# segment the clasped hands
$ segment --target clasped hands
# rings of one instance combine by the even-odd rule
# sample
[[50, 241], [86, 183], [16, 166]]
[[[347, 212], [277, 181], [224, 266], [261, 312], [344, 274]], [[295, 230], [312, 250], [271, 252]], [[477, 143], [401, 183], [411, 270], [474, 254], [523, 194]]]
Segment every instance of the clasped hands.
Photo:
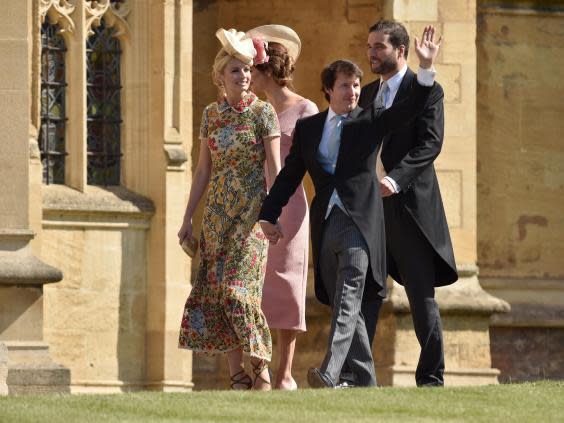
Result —
[[280, 223], [273, 224], [267, 221], [260, 221], [260, 223], [262, 230], [270, 244], [276, 245], [280, 239], [284, 237]]

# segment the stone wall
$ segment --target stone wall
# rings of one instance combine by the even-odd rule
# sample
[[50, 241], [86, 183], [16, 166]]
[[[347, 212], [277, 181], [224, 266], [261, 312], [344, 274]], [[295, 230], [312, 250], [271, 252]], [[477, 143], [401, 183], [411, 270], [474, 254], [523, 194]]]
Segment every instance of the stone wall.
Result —
[[[43, 12], [64, 26], [68, 85], [66, 91], [68, 127], [65, 133], [69, 154], [66, 158], [66, 186], [38, 186], [43, 195], [33, 199], [40, 216], [34, 229], [40, 234], [37, 248], [41, 255], [61, 266], [65, 277], [60, 285], [46, 290], [46, 338], [54, 345], [53, 354], [72, 369], [72, 392], [85, 391], [109, 392], [142, 389], [174, 391], [191, 389], [191, 353], [177, 349], [178, 332], [185, 299], [189, 290], [190, 263], [178, 245], [176, 234], [183, 215], [191, 174], [186, 153], [192, 145], [191, 72], [192, 1], [161, 2], [138, 0], [115, 3], [100, 2], [48, 0], [41, 3]], [[101, 19], [115, 28], [122, 52], [121, 57], [121, 186], [112, 188], [94, 187], [86, 184], [86, 38]], [[37, 114], [39, 99], [39, 72], [36, 68], [32, 93], [32, 103]], [[35, 45], [33, 60], [39, 62], [39, 28], [37, 24], [33, 34]]]
[[508, 301], [512, 307], [511, 314], [493, 317], [491, 331], [493, 365], [501, 369], [501, 380], [525, 380], [564, 377], [564, 267], [561, 260], [564, 255], [564, 220], [562, 212], [564, 205], [564, 145], [561, 141], [564, 125], [562, 118], [564, 87], [560, 70], [564, 67], [564, 50], [562, 46], [564, 19], [564, 1], [515, 2], [502, 1], [493, 6], [485, 1], [479, 3], [477, 32], [478, 64], [478, 256], [482, 283], [489, 292]]
[[103, 392], [137, 390], [145, 387], [146, 368], [147, 294], [147, 235], [154, 209], [150, 201], [122, 188], [107, 190], [90, 186], [84, 194], [63, 186], [52, 185], [44, 188], [43, 237], [42, 244], [43, 256], [63, 271], [63, 282], [45, 288], [45, 336], [52, 347], [53, 356], [72, 370], [72, 392]]

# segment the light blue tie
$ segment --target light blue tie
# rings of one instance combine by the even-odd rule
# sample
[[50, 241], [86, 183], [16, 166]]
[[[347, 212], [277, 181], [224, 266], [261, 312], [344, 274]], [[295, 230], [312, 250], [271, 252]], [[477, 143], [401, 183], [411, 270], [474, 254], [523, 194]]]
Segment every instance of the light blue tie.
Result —
[[339, 151], [340, 143], [340, 139], [342, 128], [342, 123], [345, 119], [345, 117], [340, 115], [335, 115], [332, 119], [334, 126], [330, 134], [327, 145], [327, 157], [328, 165], [325, 169], [328, 173], [334, 174], [335, 169]]

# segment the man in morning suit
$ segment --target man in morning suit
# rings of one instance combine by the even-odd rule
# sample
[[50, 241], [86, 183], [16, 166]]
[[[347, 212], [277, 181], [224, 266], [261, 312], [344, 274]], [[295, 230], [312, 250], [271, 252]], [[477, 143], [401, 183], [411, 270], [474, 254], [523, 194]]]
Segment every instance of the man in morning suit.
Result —
[[283, 230], [277, 222], [283, 208], [302, 180], [306, 171], [310, 174], [315, 190], [315, 197], [311, 203], [310, 217], [316, 296], [322, 303], [330, 305], [332, 312], [331, 326], [326, 355], [320, 368], [312, 368], [308, 373], [308, 381], [311, 387], [336, 387], [345, 359], [357, 378], [357, 383], [362, 386], [374, 386], [376, 381], [370, 345], [361, 309], [364, 286], [370, 284], [379, 296], [384, 296], [386, 288], [385, 242], [382, 203], [375, 173], [376, 156], [382, 137], [387, 133], [402, 127], [410, 117], [421, 111], [434, 82], [433, 62], [438, 52], [438, 45], [433, 42], [432, 27], [427, 27], [420, 43], [416, 38], [416, 50], [420, 60], [416, 86], [409, 98], [386, 111], [372, 108], [364, 112], [357, 105], [360, 92], [361, 71], [353, 62], [339, 60], [326, 67], [321, 74], [322, 87], [330, 106], [328, 110], [301, 120], [296, 124], [292, 147], [282, 169], [264, 202], [259, 217], [265, 236], [274, 244], [283, 236]]
[[[421, 350], [415, 377], [417, 386], [443, 386], [444, 360], [442, 329], [439, 308], [435, 300], [435, 287], [454, 283], [458, 278], [452, 246], [436, 174], [433, 163], [441, 151], [444, 129], [443, 90], [439, 84], [435, 83], [422, 113], [402, 129], [384, 137], [377, 159], [377, 173], [384, 209], [388, 274], [405, 288], [409, 302], [415, 331]], [[412, 95], [417, 86], [415, 74], [407, 67], [409, 37], [404, 25], [394, 21], [381, 20], [370, 28], [368, 39], [368, 56], [372, 72], [380, 75], [380, 79], [365, 86], [361, 92], [359, 103], [362, 107], [373, 107], [386, 109]], [[379, 306], [370, 310], [363, 308], [367, 331], [371, 344], [375, 334]], [[378, 295], [367, 291], [366, 295]]]

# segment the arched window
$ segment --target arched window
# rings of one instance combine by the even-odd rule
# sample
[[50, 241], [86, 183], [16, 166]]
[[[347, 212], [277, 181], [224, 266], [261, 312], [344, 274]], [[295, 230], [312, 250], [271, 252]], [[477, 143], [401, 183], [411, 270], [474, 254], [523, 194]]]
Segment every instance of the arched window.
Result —
[[50, 23], [46, 20], [42, 25], [41, 31], [41, 121], [39, 135], [39, 145], [43, 167], [43, 182], [47, 184], [53, 183], [58, 184], [65, 184], [65, 158], [66, 154], [65, 143], [65, 124], [66, 120], [65, 107], [65, 56], [66, 48], [62, 36], [58, 33], [59, 27]]
[[115, 29], [107, 27], [103, 18], [100, 25], [93, 29], [94, 34], [86, 40], [87, 71], [87, 183], [93, 185], [120, 185], [121, 146], [120, 137], [121, 111], [120, 91], [121, 93], [120, 67], [121, 50], [119, 40], [113, 36]]

